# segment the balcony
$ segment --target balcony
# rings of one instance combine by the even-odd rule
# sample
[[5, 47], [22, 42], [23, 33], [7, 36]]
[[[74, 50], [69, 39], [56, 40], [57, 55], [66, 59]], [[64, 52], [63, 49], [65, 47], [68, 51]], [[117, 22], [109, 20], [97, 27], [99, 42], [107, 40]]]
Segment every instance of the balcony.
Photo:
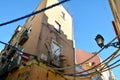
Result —
[[19, 45], [22, 45], [28, 40], [29, 36], [28, 30], [25, 30], [21, 36], [20, 40], [19, 41]]

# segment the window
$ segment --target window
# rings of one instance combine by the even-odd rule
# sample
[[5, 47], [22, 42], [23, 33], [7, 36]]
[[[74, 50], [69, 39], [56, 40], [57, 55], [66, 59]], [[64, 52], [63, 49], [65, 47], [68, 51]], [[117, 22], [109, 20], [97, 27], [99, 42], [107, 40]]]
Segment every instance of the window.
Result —
[[51, 49], [52, 53], [53, 54], [57, 56], [59, 56], [61, 52], [61, 50], [60, 46], [53, 41], [51, 45]]
[[23, 29], [22, 28], [21, 26], [18, 26], [15, 32], [19, 32]]
[[55, 23], [54, 27], [59, 33], [61, 30], [61, 26], [56, 20]]
[[62, 10], [61, 15], [61, 16], [65, 21], [65, 14]]
[[10, 48], [10, 46], [6, 45], [5, 46], [6, 50], [9, 50]]
[[61, 47], [56, 41], [52, 40], [51, 45], [51, 54], [50, 55], [51, 59], [51, 63], [56, 66], [60, 67], [61, 66], [60, 59], [60, 55], [62, 51], [62, 48]]
[[21, 36], [21, 37], [19, 41], [19, 45], [23, 45], [28, 39], [29, 37], [28, 30], [25, 30]]
[[47, 60], [47, 54], [46, 56], [43, 52], [41, 55], [41, 59], [46, 62]]
[[32, 29], [31, 25], [30, 27], [23, 32], [19, 41], [19, 45], [23, 45], [28, 39], [30, 35], [30, 33]]
[[31, 25], [28, 29], [28, 34], [30, 35], [31, 30], [32, 32], [32, 28]]

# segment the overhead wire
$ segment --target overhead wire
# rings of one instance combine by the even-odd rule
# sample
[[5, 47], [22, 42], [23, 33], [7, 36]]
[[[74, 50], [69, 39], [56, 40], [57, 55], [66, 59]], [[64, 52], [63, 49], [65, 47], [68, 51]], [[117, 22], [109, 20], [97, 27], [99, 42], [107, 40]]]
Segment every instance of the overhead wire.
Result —
[[120, 49], [120, 48], [117, 49], [119, 50], [114, 53], [116, 54], [112, 54], [114, 55], [110, 58], [110, 60], [105, 63], [99, 71], [103, 70], [112, 60], [120, 56], [116, 56], [118, 52]]
[[[32, 55], [31, 53], [24, 52], [16, 47], [1, 41], [0, 42], [1, 43], [8, 46], [13, 48], [18, 51], [22, 53], [28, 54], [32, 56], [37, 57], [36, 55]], [[114, 55], [116, 54], [114, 52], [113, 54], [109, 56], [109, 57], [99, 64], [95, 66], [94, 67], [89, 69], [82, 72], [79, 72], [79, 74], [80, 74], [93, 69], [100, 65], [107, 60]], [[87, 74], [77, 75], [80, 76], [85, 76], [95, 73], [95, 72]], [[112, 66], [120, 61], [120, 58], [119, 60], [107, 67], [107, 68]], [[64, 74], [68, 76], [71, 75], [76, 75], [74, 74]], [[115, 56], [116, 59], [119, 55], [116, 55], [118, 56]], [[119, 50], [118, 48], [117, 52]]]
[[119, 54], [114, 57], [115, 58], [116, 58], [120, 56], [120, 54]]
[[[68, 1], [71, 1], [69, 0], [64, 0], [62, 1], [57, 3], [42, 9], [29, 14], [16, 19], [11, 20], [0, 24], [0, 26], [6, 25], [12, 23], [23, 19], [34, 15], [49, 9], [56, 6]], [[93, 58], [102, 51], [105, 47], [104, 47], [100, 50], [94, 55], [88, 59], [84, 61], [83, 62], [76, 65], [71, 66], [63, 68], [59, 68], [53, 67], [52, 68], [59, 70], [71, 69], [72, 68], [75, 66], [78, 66], [92, 59]], [[112, 41], [107, 44], [109, 44], [114, 41], [117, 37], [115, 37]], [[22, 52], [21, 50], [20, 52]], [[18, 49], [18, 51], [19, 51], [19, 50]]]
[[71, 1], [69, 0], [63, 0], [63, 1], [56, 3], [47, 7], [37, 11], [31, 13], [21, 17], [8, 21], [0, 24], [0, 26], [2, 26], [13, 23], [18, 21], [29, 17], [40, 13], [54, 7], [64, 3], [68, 1]]
[[[96, 75], [97, 71], [92, 72], [87, 74], [69, 74], [65, 76], [70, 76], [83, 77], [88, 77], [92, 75]], [[117, 65], [110, 67], [107, 68], [101, 71], [100, 73], [105, 72], [109, 70], [113, 69], [120, 66], [120, 64], [117, 64]]]
[[[8, 46], [13, 48], [18, 51], [22, 53], [28, 54], [32, 56], [36, 57], [36, 55], [33, 55], [30, 53], [25, 52], [21, 50], [16, 47], [11, 45], [1, 41], [0, 42], [1, 43]], [[95, 68], [107, 60], [114, 55], [116, 54], [114, 53], [111, 55], [106, 59], [102, 62], [92, 68], [89, 69], [82, 72], [79, 72], [79, 74], [80, 74], [93, 69]], [[116, 63], [115, 61], [114, 65]], [[67, 75], [68, 75], [68, 74], [64, 74]], [[113, 65], [112, 63], [111, 65]], [[71, 74], [69, 74], [69, 75], [70, 75]], [[81, 74], [81, 76], [82, 76], [82, 75]]]
[[11, 45], [4, 42], [0, 41], [0, 43], [8, 46], [16, 50], [21, 53], [27, 54], [32, 56], [37, 57], [37, 56], [27, 52], [25, 52], [21, 50], [16, 47]]
[[[87, 73], [87, 74], [69, 74], [64, 76], [89, 77], [92, 75], [93, 76], [93, 75], [97, 75], [97, 73], [99, 74], [99, 73], [106, 72], [107, 71], [115, 68], [120, 66], [120, 64], [117, 64], [117, 65], [111, 67], [109, 67], [101, 71], [100, 72], [99, 71], [95, 71], [90, 73]], [[98, 72], [99, 72], [99, 73]]]
[[[88, 74], [81, 74], [81, 73], [91, 70], [97, 67], [98, 66], [100, 65], [111, 57], [116, 54], [114, 53], [108, 57], [107, 59], [105, 59], [103, 62], [100, 63], [101, 63], [93, 67], [93, 68], [91, 68], [82, 72], [79, 72], [79, 74], [81, 74], [81, 75], [79, 75], [77, 74], [77, 75], [74, 74], [66, 74], [67, 76], [73, 76], [74, 75], [74, 76], [86, 76], [93, 74], [96, 72], [88, 73]], [[1, 41], [1, 40], [0, 43], [1, 43], [8, 46], [14, 48], [16, 50], [22, 53], [28, 54], [32, 56], [36, 57], [36, 55], [33, 55], [31, 53], [24, 52], [16, 47]], [[109, 69], [106, 69], [107, 68], [111, 67], [110, 69], [114, 68], [114, 67], [120, 66], [120, 64], [113, 67], [110, 66], [112, 66], [120, 61], [120, 59], [115, 62], [112, 64], [106, 67], [102, 71], [103, 72]], [[120, 54], [117, 55], [117, 56], [114, 57], [117, 58], [118, 56], [120, 56]], [[105, 69], [105, 70], [104, 70]]]
[[[95, 54], [86, 60], [78, 64], [67, 67], [61, 68], [57, 68], [51, 65], [52, 66], [48, 66], [50, 67], [57, 70], [67, 70], [75, 67], [76, 66], [77, 66], [81, 65], [90, 60], [99, 54], [105, 47], [104, 47]], [[22, 53], [28, 54], [36, 57], [38, 56], [34, 55], [33, 55], [29, 53], [25, 52], [24, 52], [16, 47], [1, 41], [0, 42], [1, 43], [9, 46]], [[110, 41], [107, 45], [111, 44], [114, 40], [115, 41], [118, 36], [115, 37], [115, 38]]]
[[[112, 66], [119, 62], [120, 62], [120, 59], [115, 62], [105, 67], [104, 69]], [[120, 56], [120, 54], [119, 54], [115, 56], [114, 59]]]
[[95, 54], [86, 60], [78, 64], [67, 67], [61, 68], [52, 67], [53, 69], [60, 70], [64, 70], [74, 68], [76, 66], [77, 66], [81, 65], [90, 60], [96, 56], [102, 51], [106, 48], [106, 46], [107, 46], [117, 39], [119, 35], [114, 38], [108, 43], [106, 44], [108, 45], [105, 46], [101, 49], [97, 52], [95, 53], [97, 54]]
[[[58, 3], [52, 5], [42, 9], [32, 13], [21, 17], [16, 19], [11, 20], [0, 24], [0, 26], [2, 26], [13, 23], [14, 22], [18, 21], [23, 19], [34, 15], [49, 9], [56, 6], [61, 4], [67, 1], [68, 1], [70, 0], [65, 0], [63, 1], [62, 1]], [[84, 61], [83, 62], [76, 65], [70, 66], [71, 67], [59, 68], [55, 68], [53, 69], [61, 70], [70, 69], [76, 66], [78, 66], [90, 60], [102, 51], [105, 47], [102, 48], [102, 49], [98, 51], [95, 55]], [[5, 43], [1, 41], [0, 42], [1, 43], [7, 45], [22, 53], [25, 53], [33, 56], [37, 56], [35, 55], [33, 55], [29, 53], [25, 52], [24, 52], [16, 47], [9, 44]], [[119, 62], [120, 60], [120, 59], [118, 60], [112, 64], [107, 67], [110, 67], [115, 64]], [[113, 42], [117, 37], [116, 36], [113, 40], [108, 43], [109, 44]], [[116, 67], [115, 65], [114, 67]], [[120, 64], [119, 63], [119, 65], [120, 65]]]
[[85, 78], [92, 76], [90, 75], [94, 76], [92, 75], [98, 75], [95, 73], [100, 72], [97, 74], [105, 72], [109, 70], [111, 70], [117, 67], [120, 67], [120, 64], [114, 65], [119, 62], [120, 62], [120, 59], [115, 62], [111, 64], [106, 67], [101, 71], [99, 72], [100, 71], [96, 71], [86, 74], [70, 74], [66, 76], [75, 76], [80, 78], [81, 77], [87, 77]]
[[[1, 41], [0, 42], [1, 43], [8, 46], [13, 48], [18, 51], [22, 53], [28, 54], [32, 56], [35, 56], [36, 58], [36, 55], [33, 55], [29, 53], [25, 52], [24, 52], [16, 47], [11, 45]], [[110, 56], [102, 62], [103, 63], [104, 62], [108, 59], [113, 55], [115, 54], [113, 54]], [[83, 74], [85, 75], [81, 75], [81, 76], [91, 75], [89, 74]], [[99, 64], [95, 66], [95, 67], [101, 64], [102, 63]], [[119, 61], [115, 62], [114, 64], [118, 62]], [[112, 63], [111, 67], [113, 65]], [[81, 73], [83, 73], [82, 71]], [[92, 73], [91, 72], [91, 74], [92, 74]], [[70, 75], [70, 74], [69, 73], [69, 75]], [[72, 74], [71, 73], [71, 75], [72, 75]], [[80, 75], [79, 75], [79, 76], [80, 76]]]
[[106, 61], [113, 56], [117, 54], [120, 49], [119, 49], [117, 50], [107, 58], [100, 63], [91, 68], [77, 73], [73, 74], [64, 74], [67, 76], [77, 75], [78, 76], [85, 76], [95, 73], [95, 72], [84, 74], [81, 73], [87, 72], [98, 67]]
[[107, 68], [112, 66], [119, 62], [120, 62], [120, 59], [111, 64], [106, 67]]
[[117, 64], [117, 65], [110, 67], [107, 68], [102, 71], [103, 72], [108, 71], [106, 70], [110, 70], [117, 67], [120, 67], [120, 64]]

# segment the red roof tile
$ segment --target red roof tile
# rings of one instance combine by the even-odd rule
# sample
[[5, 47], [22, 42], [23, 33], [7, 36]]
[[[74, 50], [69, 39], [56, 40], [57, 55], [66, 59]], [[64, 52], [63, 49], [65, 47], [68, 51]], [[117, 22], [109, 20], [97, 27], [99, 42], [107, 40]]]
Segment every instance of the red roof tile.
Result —
[[[76, 63], [78, 64], [82, 62], [83, 62], [88, 59], [92, 56], [95, 54], [93, 54], [79, 49], [76, 49]], [[100, 62], [100, 58], [97, 56], [96, 56], [87, 62], [86, 63], [90, 62], [94, 62], [95, 64], [99, 64]]]

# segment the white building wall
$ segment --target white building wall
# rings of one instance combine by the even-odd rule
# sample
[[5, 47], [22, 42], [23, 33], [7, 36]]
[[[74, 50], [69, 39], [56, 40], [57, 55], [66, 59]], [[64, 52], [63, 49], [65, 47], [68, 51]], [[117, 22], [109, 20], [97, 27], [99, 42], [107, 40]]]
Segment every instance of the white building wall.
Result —
[[[112, 71], [111, 70], [107, 70], [107, 71], [101, 73], [102, 75], [103, 80], [116, 80], [114, 76], [113, 78], [114, 75]], [[103, 61], [100, 56], [100, 55], [97, 56], [100, 58], [100, 62], [102, 62]], [[112, 73], [112, 74], [111, 75], [111, 73]]]

